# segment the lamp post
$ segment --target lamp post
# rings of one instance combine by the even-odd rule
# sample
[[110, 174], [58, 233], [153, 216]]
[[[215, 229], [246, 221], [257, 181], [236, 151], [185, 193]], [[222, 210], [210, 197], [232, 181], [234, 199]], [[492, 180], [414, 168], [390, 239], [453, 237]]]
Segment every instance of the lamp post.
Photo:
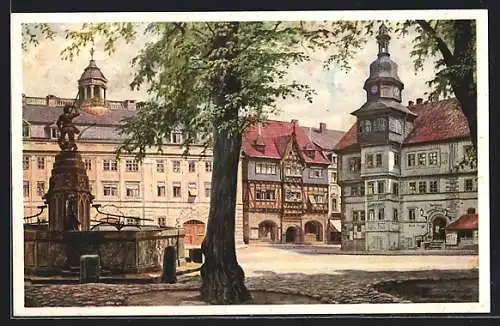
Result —
[[176, 243], [176, 252], [177, 266], [180, 266], [179, 250], [179, 246], [180, 228], [180, 223], [179, 218], [176, 218], [176, 226], [177, 230]]
[[[43, 205], [37, 206], [38, 210], [39, 209], [41, 210], [36, 214], [29, 216], [23, 218], [26, 220], [28, 220], [32, 218], [37, 217], [37, 224], [40, 224], [40, 220], [38, 216], [40, 216], [43, 212], [44, 210], [47, 206], [47, 204], [45, 204]], [[29, 223], [27, 224], [31, 224], [33, 223]]]
[[422, 235], [422, 241], [424, 241], [424, 236], [427, 236], [429, 233], [429, 229], [428, 216], [423, 214], [425, 213], [423, 208], [421, 208], [420, 211], [420, 216], [425, 218], [426, 224], [426, 233]]

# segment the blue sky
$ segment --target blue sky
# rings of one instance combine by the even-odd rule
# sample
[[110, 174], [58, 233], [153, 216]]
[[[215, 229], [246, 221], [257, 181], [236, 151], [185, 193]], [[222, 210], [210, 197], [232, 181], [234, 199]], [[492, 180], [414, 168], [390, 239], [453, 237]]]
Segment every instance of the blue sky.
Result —
[[[355, 119], [349, 114], [359, 108], [366, 101], [366, 94], [362, 87], [368, 75], [369, 64], [376, 59], [377, 45], [374, 38], [362, 49], [357, 54], [351, 63], [352, 69], [346, 72], [334, 67], [329, 70], [323, 70], [323, 62], [328, 56], [328, 50], [311, 53], [311, 61], [291, 68], [289, 72], [290, 77], [308, 84], [318, 92], [312, 104], [304, 100], [290, 99], [278, 102], [282, 111], [273, 118], [287, 120], [298, 119], [300, 124], [306, 126], [317, 126], [321, 122], [326, 122], [328, 129], [347, 130]], [[89, 48], [83, 50], [73, 62], [63, 61], [58, 53], [69, 44], [62, 33], [58, 33], [54, 41], [41, 41], [40, 45], [23, 54], [23, 92], [28, 96], [44, 97], [49, 94], [64, 97], [74, 98], [77, 92], [77, 81], [90, 59]], [[119, 43], [116, 53], [110, 56], [104, 53], [102, 42], [97, 41], [94, 57], [97, 64], [108, 79], [108, 98], [114, 100], [123, 100], [127, 99], [144, 100], [148, 98], [145, 90], [131, 91], [129, 85], [133, 74], [130, 61], [149, 38], [141, 36], [132, 44]], [[399, 65], [399, 75], [405, 86], [402, 94], [403, 104], [420, 97], [425, 97], [424, 93], [430, 91], [424, 83], [434, 75], [432, 60], [426, 63], [424, 70], [415, 74], [409, 54], [412, 47], [412, 35], [405, 38], [392, 38], [390, 45], [391, 58]], [[80, 25], [65, 25], [56, 26], [59, 31], [69, 28], [76, 28]]]

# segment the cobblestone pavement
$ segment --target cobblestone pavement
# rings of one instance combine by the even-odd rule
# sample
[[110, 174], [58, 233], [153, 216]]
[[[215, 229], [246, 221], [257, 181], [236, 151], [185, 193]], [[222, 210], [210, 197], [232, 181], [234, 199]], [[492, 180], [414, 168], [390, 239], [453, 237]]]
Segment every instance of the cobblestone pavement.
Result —
[[[248, 248], [238, 249], [238, 259], [246, 274], [246, 284], [250, 291], [269, 291], [309, 296], [319, 300], [323, 303], [386, 303], [409, 302], [389, 294], [377, 292], [375, 285], [382, 282], [421, 279], [439, 280], [478, 279], [477, 257], [471, 256], [422, 257], [412, 256], [383, 257], [371, 256], [349, 256], [300, 253], [273, 248]], [[179, 290], [198, 290], [200, 285], [200, 277], [197, 273], [179, 276], [177, 284], [69, 284], [49, 285], [25, 284], [25, 307], [112, 306], [127, 305], [127, 297], [134, 294], [148, 293], [152, 291]]]

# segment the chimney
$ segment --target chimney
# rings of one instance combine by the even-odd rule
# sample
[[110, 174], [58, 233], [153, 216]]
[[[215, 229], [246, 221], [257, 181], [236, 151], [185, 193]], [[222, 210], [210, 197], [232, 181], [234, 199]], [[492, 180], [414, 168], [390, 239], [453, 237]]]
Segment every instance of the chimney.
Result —
[[417, 98], [416, 100], [416, 104], [422, 104], [423, 100], [423, 98]]
[[320, 126], [319, 129], [320, 133], [323, 133], [326, 129], [326, 123], [322, 122], [320, 122]]
[[408, 100], [408, 107], [412, 107], [414, 104], [414, 102], [410, 100], [409, 102]]
[[296, 119], [292, 119], [291, 122], [293, 125], [297, 125], [298, 124], [298, 120]]

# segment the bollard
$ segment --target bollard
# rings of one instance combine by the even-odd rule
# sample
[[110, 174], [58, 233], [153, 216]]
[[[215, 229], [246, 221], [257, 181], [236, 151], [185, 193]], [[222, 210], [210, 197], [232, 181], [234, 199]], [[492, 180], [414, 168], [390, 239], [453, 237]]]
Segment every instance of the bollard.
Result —
[[81, 255], [80, 258], [80, 283], [94, 283], [99, 281], [100, 273], [100, 259], [98, 255]]
[[162, 282], [167, 283], [176, 283], [177, 279], [176, 278], [176, 248], [173, 246], [167, 246], [164, 251], [163, 260], [163, 265]]
[[203, 263], [203, 256], [202, 249], [200, 248], [194, 248], [189, 250], [190, 252], [190, 258], [192, 262], [199, 263]]

